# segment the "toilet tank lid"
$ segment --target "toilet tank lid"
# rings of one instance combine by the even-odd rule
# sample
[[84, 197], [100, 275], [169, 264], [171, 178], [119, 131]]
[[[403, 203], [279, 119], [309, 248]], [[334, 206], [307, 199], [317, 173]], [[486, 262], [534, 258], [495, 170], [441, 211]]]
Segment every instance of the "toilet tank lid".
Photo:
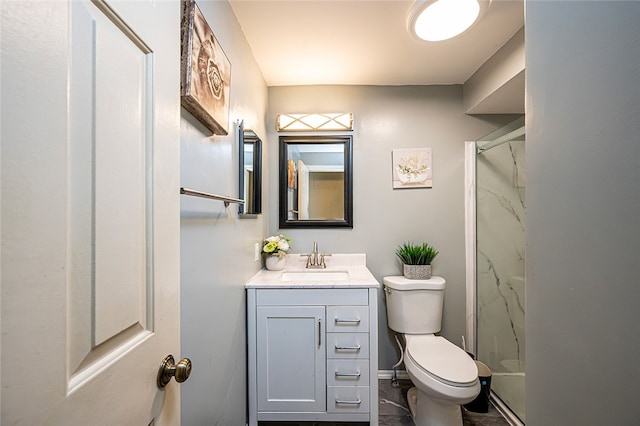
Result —
[[433, 276], [429, 279], [425, 280], [415, 279], [408, 279], [403, 276], [389, 276], [383, 278], [384, 285], [392, 289], [401, 291], [406, 290], [444, 290], [446, 282], [444, 278], [437, 276]]

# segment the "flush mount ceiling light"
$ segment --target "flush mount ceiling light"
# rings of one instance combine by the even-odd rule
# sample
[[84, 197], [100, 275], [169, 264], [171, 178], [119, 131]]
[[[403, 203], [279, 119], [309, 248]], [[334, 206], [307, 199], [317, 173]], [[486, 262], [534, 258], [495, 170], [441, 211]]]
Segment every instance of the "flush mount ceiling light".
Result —
[[462, 33], [471, 27], [480, 17], [488, 6], [491, 0], [417, 0], [410, 10], [407, 23], [409, 30], [413, 36], [421, 40], [430, 41], [439, 41], [452, 38]]

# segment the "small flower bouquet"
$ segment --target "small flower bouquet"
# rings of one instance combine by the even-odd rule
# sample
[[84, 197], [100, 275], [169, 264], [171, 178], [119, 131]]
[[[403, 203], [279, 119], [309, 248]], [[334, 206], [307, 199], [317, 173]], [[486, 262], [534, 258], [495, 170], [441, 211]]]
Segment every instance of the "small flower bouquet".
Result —
[[401, 182], [406, 183], [423, 182], [427, 177], [426, 173], [428, 169], [426, 165], [422, 163], [423, 159], [419, 157], [419, 153], [402, 158], [400, 162], [397, 166], [397, 171]]
[[263, 240], [262, 251], [265, 254], [269, 256], [277, 256], [281, 258], [285, 256], [287, 251], [290, 249], [290, 239], [281, 234], [278, 236], [271, 236]]

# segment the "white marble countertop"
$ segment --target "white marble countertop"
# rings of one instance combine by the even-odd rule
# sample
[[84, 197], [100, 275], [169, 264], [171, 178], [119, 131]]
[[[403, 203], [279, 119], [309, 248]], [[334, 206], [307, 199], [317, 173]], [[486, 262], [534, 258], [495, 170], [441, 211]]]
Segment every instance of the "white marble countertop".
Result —
[[[276, 271], [262, 270], [257, 273], [245, 283], [245, 288], [371, 288], [379, 288], [380, 284], [366, 267], [366, 254], [333, 254], [329, 257], [325, 257], [326, 268], [320, 269], [305, 269], [306, 257], [299, 254], [287, 254], [286, 263], [284, 270]], [[348, 272], [348, 279], [330, 280], [318, 280], [313, 278], [314, 273], [326, 273], [329, 272]], [[283, 280], [283, 274], [293, 273], [309, 274], [310, 278], [293, 281]]]

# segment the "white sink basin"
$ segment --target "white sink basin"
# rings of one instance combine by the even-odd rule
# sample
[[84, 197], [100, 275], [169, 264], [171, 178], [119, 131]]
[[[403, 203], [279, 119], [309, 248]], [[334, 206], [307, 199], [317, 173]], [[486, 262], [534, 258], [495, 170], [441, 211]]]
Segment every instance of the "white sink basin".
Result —
[[320, 270], [315, 270], [311, 271], [284, 271], [280, 280], [289, 282], [296, 281], [300, 282], [303, 281], [348, 281], [350, 278], [348, 271]]

